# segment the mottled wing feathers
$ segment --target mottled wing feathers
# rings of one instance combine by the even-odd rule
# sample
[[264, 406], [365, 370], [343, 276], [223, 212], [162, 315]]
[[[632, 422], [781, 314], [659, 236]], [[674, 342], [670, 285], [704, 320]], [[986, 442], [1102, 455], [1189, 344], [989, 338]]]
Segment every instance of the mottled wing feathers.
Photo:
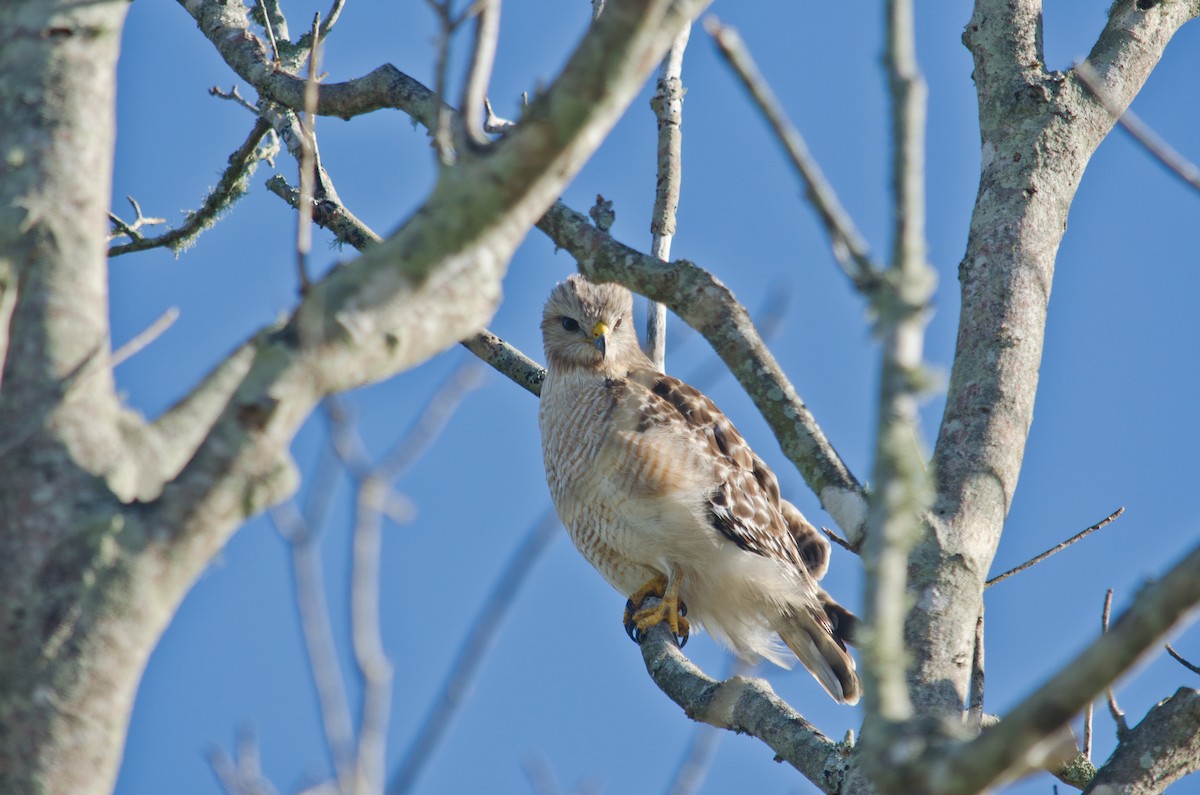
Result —
[[[753, 451], [726, 417], [707, 396], [682, 381], [647, 368], [630, 370], [625, 387], [628, 391], [622, 399], [634, 423], [636, 432], [643, 433], [654, 427], [673, 425], [669, 438], [694, 446], [711, 471], [711, 490], [705, 497], [710, 524], [740, 548], [764, 556], [781, 559], [802, 568], [816, 579], [823, 575], [828, 563], [828, 542], [806, 521], [801, 513], [781, 497], [776, 477]], [[683, 455], [685, 451], [655, 450], [660, 456]], [[653, 444], [663, 436], [655, 436]]]

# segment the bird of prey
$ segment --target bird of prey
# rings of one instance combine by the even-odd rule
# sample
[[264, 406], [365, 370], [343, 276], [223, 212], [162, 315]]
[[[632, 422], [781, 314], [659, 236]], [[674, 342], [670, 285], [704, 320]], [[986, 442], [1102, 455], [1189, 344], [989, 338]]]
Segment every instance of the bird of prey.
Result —
[[[547, 481], [559, 516], [580, 552], [616, 590], [627, 597], [626, 628], [635, 639], [655, 624], [666, 622], [682, 644], [693, 621], [748, 661], [763, 658], [790, 668], [786, 646], [836, 701], [857, 703], [862, 688], [844, 644], [858, 620], [817, 585], [828, 568], [829, 543], [792, 504], [781, 497], [776, 477], [711, 400], [690, 385], [658, 371], [641, 350], [632, 323], [632, 293], [619, 285], [593, 283], [575, 274], [556, 286], [544, 308], [542, 324], [547, 370], [540, 401], [539, 420]], [[661, 597], [652, 607], [641, 606], [648, 595]]]

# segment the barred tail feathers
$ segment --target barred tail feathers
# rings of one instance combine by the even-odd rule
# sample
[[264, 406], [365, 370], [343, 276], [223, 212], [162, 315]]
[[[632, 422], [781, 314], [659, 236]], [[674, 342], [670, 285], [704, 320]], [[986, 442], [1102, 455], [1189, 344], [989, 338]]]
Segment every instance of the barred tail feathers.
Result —
[[[832, 616], [827, 613], [800, 608], [796, 611], [783, 615], [776, 629], [782, 640], [829, 694], [838, 702], [853, 705], [859, 701], [861, 694], [861, 683], [856, 673], [854, 660], [847, 652]], [[854, 617], [830, 599], [832, 604], [852, 619]], [[823, 602], [822, 607], [829, 608]]]

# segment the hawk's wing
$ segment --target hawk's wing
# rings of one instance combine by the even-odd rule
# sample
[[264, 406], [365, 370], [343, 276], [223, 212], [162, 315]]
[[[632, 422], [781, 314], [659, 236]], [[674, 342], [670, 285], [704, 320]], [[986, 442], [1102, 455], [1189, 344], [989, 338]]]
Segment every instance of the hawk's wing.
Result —
[[[701, 497], [711, 525], [739, 547], [753, 553], [789, 562], [817, 580], [826, 573], [829, 555], [829, 542], [805, 519], [801, 512], [781, 497], [776, 476], [752, 450], [726, 416], [707, 396], [688, 384], [648, 368], [633, 369], [625, 379], [612, 382], [620, 426], [626, 436], [625, 453], [641, 460], [634, 464], [639, 471], [652, 472], [670, 469], [681, 483], [699, 483], [706, 491]], [[679, 472], [685, 467], [701, 472]]]

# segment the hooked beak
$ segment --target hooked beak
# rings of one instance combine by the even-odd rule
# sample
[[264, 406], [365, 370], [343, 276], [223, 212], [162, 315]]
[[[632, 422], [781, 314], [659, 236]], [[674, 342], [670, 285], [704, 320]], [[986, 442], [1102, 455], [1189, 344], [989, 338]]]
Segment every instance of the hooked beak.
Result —
[[595, 323], [592, 332], [593, 344], [600, 352], [603, 358], [606, 356], [607, 346], [607, 340], [609, 329], [607, 325], [602, 321]]

